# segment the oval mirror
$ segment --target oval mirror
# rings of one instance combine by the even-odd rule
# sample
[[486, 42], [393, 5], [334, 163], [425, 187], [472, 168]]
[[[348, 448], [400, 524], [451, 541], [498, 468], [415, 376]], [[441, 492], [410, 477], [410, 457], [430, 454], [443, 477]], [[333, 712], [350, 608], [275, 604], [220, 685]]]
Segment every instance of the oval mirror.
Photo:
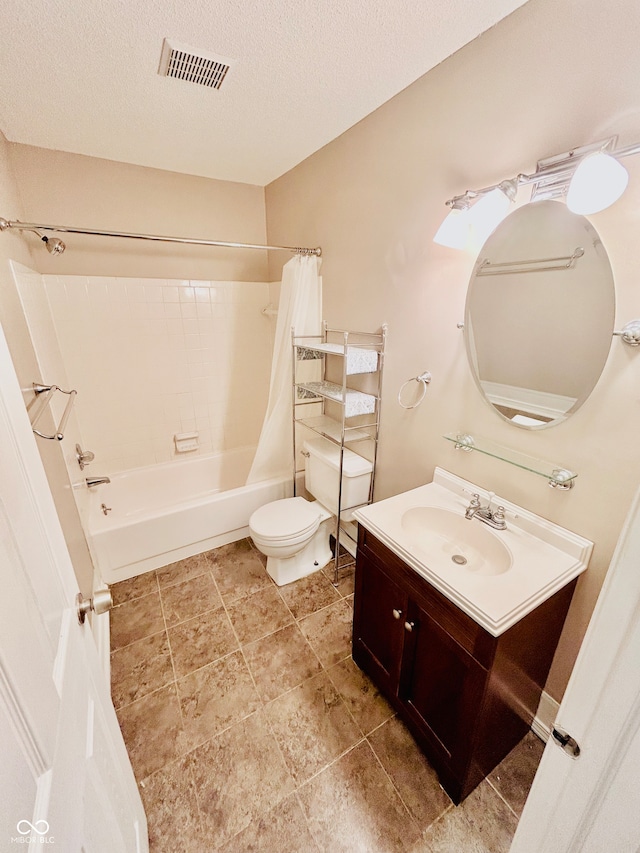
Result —
[[464, 333], [470, 367], [482, 395], [500, 416], [519, 427], [541, 428], [561, 423], [586, 400], [599, 379], [610, 349], [614, 325], [615, 301], [613, 276], [608, 257], [595, 229], [585, 217], [571, 213], [561, 201], [540, 201], [518, 208], [500, 224], [484, 244], [472, 273], [466, 301]]

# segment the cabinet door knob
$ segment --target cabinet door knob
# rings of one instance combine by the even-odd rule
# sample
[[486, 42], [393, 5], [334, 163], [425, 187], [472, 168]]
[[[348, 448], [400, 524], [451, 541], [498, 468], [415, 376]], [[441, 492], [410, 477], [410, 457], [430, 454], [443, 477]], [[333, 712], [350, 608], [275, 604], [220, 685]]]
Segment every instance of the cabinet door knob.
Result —
[[392, 611], [394, 619], [398, 620], [400, 619], [402, 615], [402, 611], [397, 609], [393, 609], [393, 611]]
[[416, 626], [414, 622], [408, 622], [408, 621], [404, 623], [405, 630], [409, 632], [412, 632]]

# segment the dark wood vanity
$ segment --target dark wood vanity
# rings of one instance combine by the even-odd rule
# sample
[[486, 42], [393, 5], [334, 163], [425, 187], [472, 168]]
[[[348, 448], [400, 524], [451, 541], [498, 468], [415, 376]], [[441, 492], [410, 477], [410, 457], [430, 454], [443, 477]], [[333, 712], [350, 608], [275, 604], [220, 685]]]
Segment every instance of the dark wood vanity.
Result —
[[427, 756], [453, 802], [458, 804], [479, 784], [526, 734], [533, 721], [577, 581], [573, 580], [498, 637], [494, 637], [436, 589], [360, 524], [356, 568], [353, 635], [353, 659], [367, 673], [395, 708]]

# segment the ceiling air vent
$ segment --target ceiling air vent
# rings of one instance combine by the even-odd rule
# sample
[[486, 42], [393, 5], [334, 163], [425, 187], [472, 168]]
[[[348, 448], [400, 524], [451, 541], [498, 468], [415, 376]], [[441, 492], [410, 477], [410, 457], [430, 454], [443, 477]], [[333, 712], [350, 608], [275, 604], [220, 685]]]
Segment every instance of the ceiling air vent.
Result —
[[220, 89], [232, 64], [233, 60], [205, 51], [178, 44], [168, 39], [164, 39], [158, 73], [163, 76], [171, 77], [206, 86], [210, 88]]

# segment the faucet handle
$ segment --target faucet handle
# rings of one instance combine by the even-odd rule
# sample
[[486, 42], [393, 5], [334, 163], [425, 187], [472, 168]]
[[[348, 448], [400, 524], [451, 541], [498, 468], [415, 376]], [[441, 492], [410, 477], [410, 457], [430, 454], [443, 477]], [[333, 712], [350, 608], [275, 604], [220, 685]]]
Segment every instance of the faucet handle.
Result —
[[469, 507], [472, 508], [480, 507], [480, 497], [478, 493], [473, 493], [471, 499]]
[[505, 517], [505, 510], [504, 506], [498, 506], [493, 514], [494, 521], [504, 521]]
[[82, 470], [91, 462], [95, 460], [95, 454], [91, 451], [83, 451], [80, 445], [76, 443], [76, 458], [78, 462], [80, 469]]

